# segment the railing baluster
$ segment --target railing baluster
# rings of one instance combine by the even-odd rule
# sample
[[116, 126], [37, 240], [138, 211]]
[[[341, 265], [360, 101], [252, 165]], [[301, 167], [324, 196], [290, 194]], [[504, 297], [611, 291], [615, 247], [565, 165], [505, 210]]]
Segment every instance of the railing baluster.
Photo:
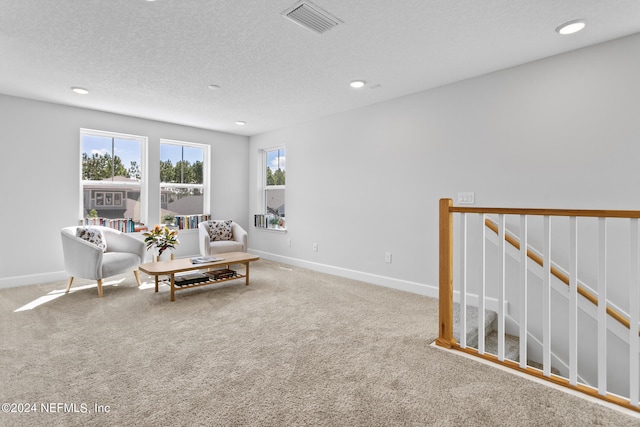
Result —
[[460, 315], [461, 321], [460, 342], [461, 348], [466, 348], [467, 344], [467, 318], [466, 314], [467, 300], [466, 296], [467, 294], [467, 272], [466, 265], [467, 243], [467, 231], [466, 226], [467, 221], [465, 213], [460, 213], [460, 269], [461, 267], [460, 276]]
[[549, 378], [551, 371], [551, 343], [550, 320], [551, 312], [550, 310], [551, 296], [551, 222], [549, 216], [544, 216], [543, 237], [543, 262], [544, 274], [542, 298], [542, 320], [543, 350], [543, 375]]
[[639, 357], [640, 345], [638, 331], [640, 305], [639, 274], [639, 249], [638, 226], [638, 218], [631, 219], [630, 230], [631, 247], [630, 248], [630, 264], [631, 272], [630, 276], [629, 303], [630, 325], [629, 331], [630, 373], [630, 404], [635, 407], [639, 407]]
[[607, 395], [607, 308], [606, 310], [607, 300], [607, 229], [606, 218], [602, 217], [598, 219], [598, 245], [599, 249], [598, 272], [598, 280], [597, 287], [599, 300], [597, 309], [598, 313], [598, 393], [602, 396]]
[[569, 218], [570, 228], [570, 259], [569, 312], [569, 380], [571, 385], [577, 385], [577, 368], [578, 364], [577, 353], [577, 338], [578, 334], [577, 327], [577, 309], [578, 297], [577, 288], [577, 245], [578, 241], [577, 230], [577, 218], [573, 216]]
[[497, 309], [498, 333], [498, 352], [497, 356], [499, 361], [504, 361], [505, 347], [504, 341], [505, 339], [505, 315], [504, 311], [505, 289], [505, 283], [506, 279], [505, 270], [505, 252], [506, 248], [505, 243], [505, 215], [499, 213], [498, 218], [499, 236], [498, 234], [499, 244], [499, 258], [498, 269], [500, 277], [498, 292], [498, 305]]
[[[482, 213], [480, 222], [481, 232], [481, 242], [482, 240], [481, 257], [480, 288], [478, 294], [478, 331], [484, 331], [485, 315], [485, 305], [486, 283], [486, 228], [485, 223], [486, 219], [486, 215]], [[478, 351], [480, 355], [485, 353], [485, 333], [478, 333]]]
[[520, 249], [520, 299], [519, 303], [520, 313], [519, 343], [520, 347], [519, 355], [519, 364], [522, 369], [526, 368], [527, 364], [527, 342], [528, 326], [527, 322], [528, 316], [527, 302], [528, 276], [528, 258], [527, 254], [528, 242], [528, 234], [527, 225], [528, 219], [526, 215], [520, 215], [520, 232], [521, 236]]

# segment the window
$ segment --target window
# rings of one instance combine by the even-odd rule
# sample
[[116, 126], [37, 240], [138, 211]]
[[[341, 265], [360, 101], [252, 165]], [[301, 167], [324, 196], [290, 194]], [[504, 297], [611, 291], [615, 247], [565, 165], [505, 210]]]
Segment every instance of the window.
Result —
[[95, 206], [113, 206], [120, 207], [122, 206], [122, 200], [125, 192], [95, 192]]
[[81, 147], [81, 195], [80, 217], [85, 218], [91, 216], [106, 219], [130, 219], [139, 224], [146, 216], [146, 210], [143, 198], [142, 183], [143, 171], [142, 154], [146, 147], [147, 137], [142, 137], [94, 130], [80, 129]]
[[160, 182], [161, 218], [166, 215], [201, 215], [209, 212], [209, 145], [177, 141], [161, 140], [160, 147]]
[[286, 172], [286, 153], [284, 148], [264, 150], [264, 212], [268, 217], [269, 225], [273, 226], [278, 225], [274, 228], [284, 227], [285, 209], [285, 194]]

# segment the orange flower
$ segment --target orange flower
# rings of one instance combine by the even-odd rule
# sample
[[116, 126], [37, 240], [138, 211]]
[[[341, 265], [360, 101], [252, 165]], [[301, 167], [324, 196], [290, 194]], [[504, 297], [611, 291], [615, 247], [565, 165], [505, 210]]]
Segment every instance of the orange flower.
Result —
[[178, 230], [171, 230], [166, 226], [163, 227], [158, 224], [156, 224], [152, 231], [144, 233], [145, 238], [144, 242], [146, 243], [147, 249], [156, 248], [158, 251], [158, 256], [167, 249], [174, 249], [175, 245], [179, 244], [179, 240], [177, 238]]

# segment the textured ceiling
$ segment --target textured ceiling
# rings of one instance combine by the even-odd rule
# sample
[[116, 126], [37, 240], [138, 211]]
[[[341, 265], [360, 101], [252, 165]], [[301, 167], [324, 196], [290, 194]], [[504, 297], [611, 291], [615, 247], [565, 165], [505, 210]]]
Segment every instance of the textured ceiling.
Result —
[[[0, 93], [245, 135], [253, 135], [339, 112], [363, 106], [640, 32], [640, 0], [313, 0], [316, 4], [345, 22], [322, 35], [303, 28], [280, 15], [297, 0], [155, 0], [0, 0]], [[560, 23], [579, 18], [587, 20], [587, 28], [576, 35], [560, 36], [554, 30]], [[357, 91], [347, 85], [353, 79], [365, 79], [369, 85]], [[71, 92], [72, 85], [87, 88], [91, 93], [83, 96]], [[237, 120], [247, 121], [246, 127], [234, 125]], [[220, 85], [218, 90], [207, 89], [210, 84]]]

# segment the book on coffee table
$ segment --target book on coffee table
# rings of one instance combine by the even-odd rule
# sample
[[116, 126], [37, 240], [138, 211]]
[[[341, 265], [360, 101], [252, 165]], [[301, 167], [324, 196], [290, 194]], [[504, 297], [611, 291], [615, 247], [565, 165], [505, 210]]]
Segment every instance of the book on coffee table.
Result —
[[219, 270], [215, 270], [209, 271], [205, 273], [209, 278], [213, 280], [217, 280], [227, 278], [231, 278], [237, 276], [237, 272], [235, 270], [227, 269], [217, 269]]
[[197, 257], [191, 258], [191, 263], [194, 264], [201, 264], [219, 261], [223, 261], [223, 258], [220, 258], [212, 256], [200, 256], [202, 257]]
[[209, 279], [207, 275], [200, 273], [188, 273], [186, 274], [176, 275], [174, 279], [175, 286], [182, 286], [194, 284], [208, 281]]

